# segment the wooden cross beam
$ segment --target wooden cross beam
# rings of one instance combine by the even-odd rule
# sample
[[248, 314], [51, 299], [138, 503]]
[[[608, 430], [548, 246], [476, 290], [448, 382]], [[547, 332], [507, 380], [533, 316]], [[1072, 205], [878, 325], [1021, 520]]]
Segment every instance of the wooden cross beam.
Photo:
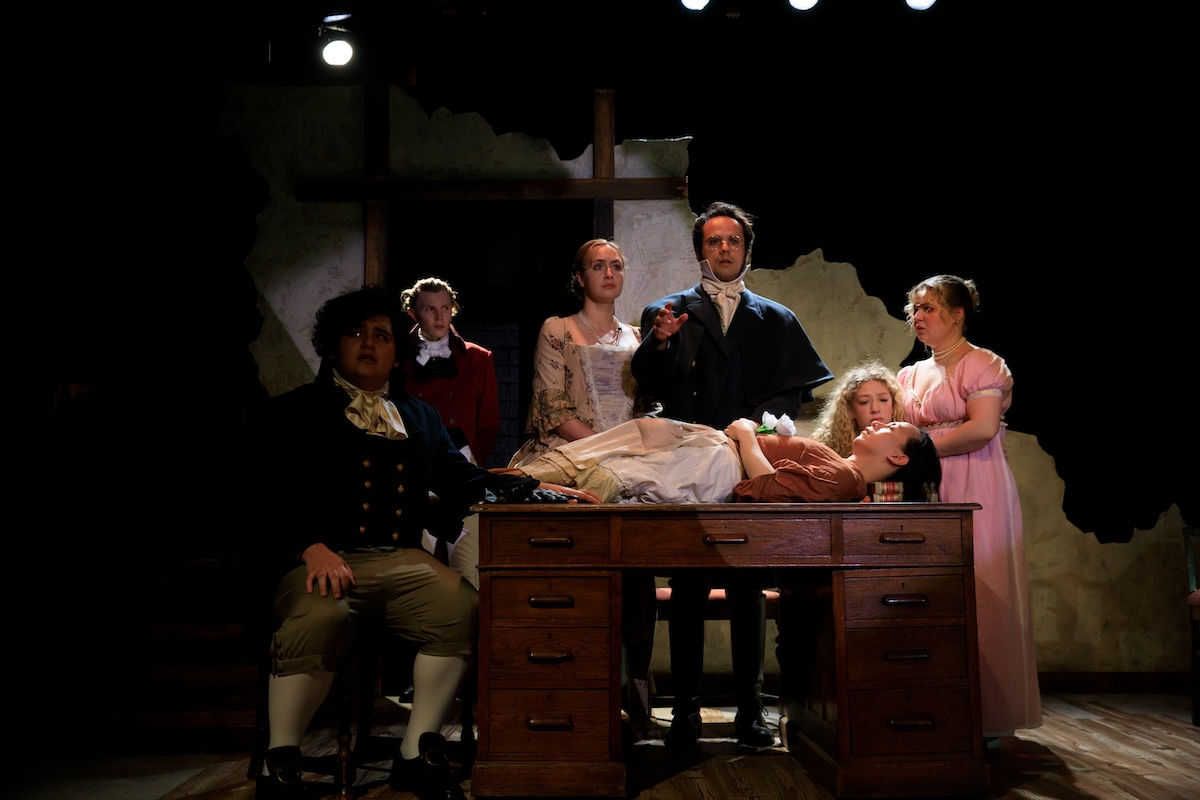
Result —
[[364, 282], [386, 286], [388, 207], [391, 202], [481, 201], [543, 201], [594, 200], [593, 236], [611, 238], [614, 231], [613, 202], [619, 200], [686, 199], [687, 177], [616, 179], [615, 174], [615, 134], [614, 91], [596, 89], [594, 102], [593, 177], [577, 179], [462, 179], [440, 180], [395, 178], [390, 176], [388, 85], [367, 86], [364, 104], [364, 178], [352, 179], [320, 179], [297, 182], [296, 197], [300, 202], [362, 202], [364, 206], [365, 248]]

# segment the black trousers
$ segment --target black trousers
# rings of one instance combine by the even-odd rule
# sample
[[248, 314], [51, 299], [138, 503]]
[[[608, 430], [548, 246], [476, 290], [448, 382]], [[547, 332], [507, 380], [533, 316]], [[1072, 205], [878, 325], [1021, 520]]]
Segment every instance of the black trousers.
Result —
[[756, 713], [761, 708], [766, 630], [766, 605], [762, 590], [774, 584], [774, 570], [730, 569], [679, 571], [669, 578], [671, 591], [669, 633], [672, 686], [675, 697], [674, 711], [686, 710], [699, 702], [704, 658], [704, 627], [709, 591], [715, 587], [724, 587], [729, 604], [731, 652], [735, 697], [738, 709]]

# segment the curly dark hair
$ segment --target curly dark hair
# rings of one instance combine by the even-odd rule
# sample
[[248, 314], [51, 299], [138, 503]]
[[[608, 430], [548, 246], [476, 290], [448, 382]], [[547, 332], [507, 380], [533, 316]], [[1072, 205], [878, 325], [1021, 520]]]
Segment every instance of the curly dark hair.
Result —
[[397, 302], [381, 287], [371, 284], [328, 300], [318, 309], [311, 331], [311, 342], [318, 356], [323, 360], [335, 354], [339, 340], [349, 331], [360, 325], [366, 320], [376, 316], [388, 316], [399, 340], [399, 333], [408, 329], [402, 324], [404, 317]]

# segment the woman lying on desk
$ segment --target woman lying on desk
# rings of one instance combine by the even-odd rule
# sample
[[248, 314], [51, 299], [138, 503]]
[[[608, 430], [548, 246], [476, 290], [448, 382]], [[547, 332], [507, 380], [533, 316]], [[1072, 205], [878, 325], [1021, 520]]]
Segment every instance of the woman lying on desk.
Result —
[[889, 481], [903, 484], [903, 498], [924, 501], [934, 497], [941, 475], [939, 456], [927, 431], [906, 422], [873, 422], [853, 439], [852, 454], [844, 458], [827, 446], [809, 438], [764, 432], [751, 419], [736, 419], [722, 432], [708, 426], [661, 418], [638, 418], [598, 434], [559, 446], [520, 468], [520, 472], [544, 481], [587, 489], [608, 503], [826, 502], [859, 502], [868, 496], [868, 483]]

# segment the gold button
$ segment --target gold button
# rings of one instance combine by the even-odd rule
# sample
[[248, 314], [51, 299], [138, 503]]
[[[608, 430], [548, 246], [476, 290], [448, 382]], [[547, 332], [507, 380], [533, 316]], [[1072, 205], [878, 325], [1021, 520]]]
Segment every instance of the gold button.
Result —
[[364, 459], [361, 465], [365, 468], [369, 468], [371, 467], [371, 463], [369, 459]]
[[399, 494], [404, 494], [405, 492], [405, 486], [403, 485], [398, 485], [396, 491]]
[[362, 506], [362, 510], [365, 512], [370, 510], [370, 504], [368, 503], [363, 503]]
[[455, 426], [457, 425], [457, 421], [456, 418], [451, 417], [453, 418], [450, 418], [449, 423], [450, 425]]
[[370, 482], [369, 480], [364, 482], [364, 488], [369, 489], [371, 489], [373, 485], [371, 480]]
[[394, 541], [398, 541], [400, 537], [399, 533], [397, 532], [393, 532], [391, 536], [392, 540]]
[[360, 526], [359, 527], [359, 533], [361, 534], [365, 534], [368, 528], [364, 525]]
[[397, 517], [401, 517], [403, 513], [403, 509], [399, 508], [395, 509], [394, 514]]
[[403, 463], [398, 463], [396, 466], [396, 471], [399, 472], [403, 472], [405, 467]]

